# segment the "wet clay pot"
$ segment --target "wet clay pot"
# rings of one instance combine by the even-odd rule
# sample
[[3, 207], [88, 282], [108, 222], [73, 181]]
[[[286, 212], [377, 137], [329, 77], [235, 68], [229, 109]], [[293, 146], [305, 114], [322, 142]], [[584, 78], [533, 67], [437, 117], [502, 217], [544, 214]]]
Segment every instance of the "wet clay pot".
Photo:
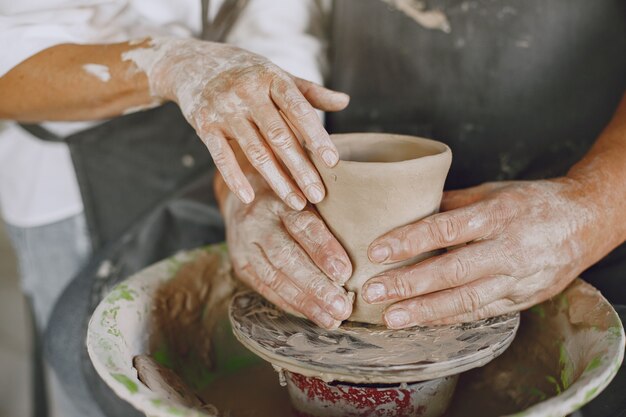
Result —
[[432, 380], [392, 386], [382, 386], [345, 384], [340, 382], [327, 383], [320, 379], [312, 377], [307, 377], [296, 373], [286, 372], [287, 387], [295, 415], [299, 417], [415, 417], [439, 417], [444, 413], [452, 397], [458, 379], [458, 375], [449, 376]]
[[339, 150], [340, 161], [335, 167], [329, 168], [313, 155], [312, 160], [320, 173], [326, 187], [327, 195], [316, 207], [330, 229], [345, 248], [353, 264], [353, 275], [344, 287], [356, 294], [353, 312], [348, 320], [378, 324], [383, 324], [382, 313], [387, 304], [368, 304], [360, 296], [362, 286], [370, 278], [386, 270], [417, 262], [433, 254], [424, 254], [400, 264], [384, 265], [371, 263], [366, 253], [369, 246], [376, 238], [393, 229], [416, 221], [438, 211], [444, 184], [451, 162], [451, 151], [444, 143], [410, 136], [376, 133], [355, 133], [330, 136]]

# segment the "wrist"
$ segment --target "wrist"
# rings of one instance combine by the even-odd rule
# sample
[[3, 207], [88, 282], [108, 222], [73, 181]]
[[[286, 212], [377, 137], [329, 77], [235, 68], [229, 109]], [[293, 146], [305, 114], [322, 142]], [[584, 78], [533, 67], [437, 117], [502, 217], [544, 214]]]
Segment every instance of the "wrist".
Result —
[[121, 58], [125, 61], [131, 61], [136, 67], [138, 71], [145, 73], [148, 80], [151, 97], [172, 101], [176, 101], [178, 87], [176, 84], [177, 78], [175, 72], [179, 69], [177, 64], [181, 64], [182, 58], [188, 58], [188, 51], [193, 48], [193, 43], [202, 42], [194, 39], [167, 37], [153, 37], [137, 45], [137, 47], [124, 53]]
[[595, 245], [599, 251], [600, 258], [622, 243], [626, 240], [626, 217], [623, 208], [626, 204], [626, 178], [622, 177], [624, 171], [622, 158], [616, 158], [610, 153], [605, 152], [586, 157], [571, 168], [564, 179], [571, 185], [569, 193], [581, 206], [588, 208], [585, 212], [591, 233], [597, 236], [595, 240]]

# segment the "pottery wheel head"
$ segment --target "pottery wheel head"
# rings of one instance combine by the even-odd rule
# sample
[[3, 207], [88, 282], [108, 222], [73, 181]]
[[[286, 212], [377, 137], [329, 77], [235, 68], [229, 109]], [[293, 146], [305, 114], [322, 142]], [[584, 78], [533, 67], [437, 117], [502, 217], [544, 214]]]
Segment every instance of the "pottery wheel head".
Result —
[[244, 292], [233, 297], [230, 307], [230, 318], [234, 334], [241, 343], [253, 352], [277, 367], [308, 376], [318, 377], [327, 381], [335, 380], [356, 383], [396, 383], [422, 381], [457, 374], [486, 364], [501, 354], [512, 343], [519, 325], [519, 312], [465, 324], [430, 327], [415, 327], [404, 330], [390, 330], [383, 326], [349, 322], [344, 322], [339, 329], [330, 331], [320, 328], [310, 321], [293, 316], [275, 307], [255, 292]]

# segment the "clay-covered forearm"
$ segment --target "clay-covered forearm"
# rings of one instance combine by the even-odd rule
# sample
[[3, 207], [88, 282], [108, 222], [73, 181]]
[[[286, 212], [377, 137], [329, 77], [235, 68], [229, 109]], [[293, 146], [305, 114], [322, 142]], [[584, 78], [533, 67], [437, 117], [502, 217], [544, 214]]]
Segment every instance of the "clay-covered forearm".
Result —
[[129, 109], [151, 105], [155, 100], [151, 96], [146, 74], [136, 70], [132, 62], [123, 60], [122, 55], [129, 50], [144, 47], [147, 42], [125, 43], [94, 45], [61, 44], [44, 50], [24, 61], [16, 66], [0, 78], [0, 119], [34, 122], [48, 120], [52, 121], [91, 120], [107, 118], [122, 114]]
[[625, 94], [612, 119], [600, 135], [590, 151], [568, 172], [567, 177], [575, 180], [581, 184], [581, 192], [585, 194], [587, 202], [595, 206], [598, 213], [595, 227], [605, 231], [603, 238], [604, 251], [608, 252], [626, 240], [626, 213], [624, 209], [626, 203], [626, 96]]

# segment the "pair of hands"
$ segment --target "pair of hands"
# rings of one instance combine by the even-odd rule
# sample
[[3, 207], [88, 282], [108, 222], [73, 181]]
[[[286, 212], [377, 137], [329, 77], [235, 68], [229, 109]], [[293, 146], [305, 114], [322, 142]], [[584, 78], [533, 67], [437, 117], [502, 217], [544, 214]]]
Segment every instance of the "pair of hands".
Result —
[[[264, 58], [232, 46], [189, 39], [177, 40], [153, 40], [143, 56], [135, 54], [129, 58], [145, 71], [154, 97], [176, 101], [208, 148], [226, 184], [239, 199], [228, 197], [223, 205], [231, 251], [238, 254], [233, 266], [241, 278], [271, 301], [289, 311], [302, 313], [322, 327], [335, 328], [351, 314], [352, 301], [342, 286], [352, 273], [349, 257], [312, 208], [303, 208], [324, 198], [324, 185], [301, 145], [301, 140], [331, 168], [338, 162], [338, 154], [314, 109], [333, 111], [344, 109], [349, 97], [287, 74]], [[464, 245], [415, 265], [389, 271], [366, 282], [362, 296], [369, 303], [395, 301], [384, 313], [388, 327], [401, 328], [419, 324], [438, 324], [474, 320], [526, 308], [561, 292], [583, 269], [601, 257], [592, 245], [602, 246], [589, 226], [600, 216], [597, 209], [585, 199], [582, 185], [573, 179], [564, 178], [550, 181], [487, 184], [469, 189], [445, 193], [442, 203], [443, 212], [393, 231], [373, 242], [368, 255], [373, 262], [394, 263], [428, 251]], [[235, 140], [250, 164], [265, 181], [254, 175], [245, 175], [228, 140]]]
[[[391, 328], [441, 324], [470, 321], [528, 308], [559, 293], [583, 270], [595, 261], [593, 248], [603, 246], [591, 227], [600, 211], [586, 200], [584, 187], [574, 179], [563, 178], [548, 181], [488, 183], [474, 188], [444, 193], [442, 212], [390, 232], [373, 242], [368, 251], [372, 262], [395, 263], [429, 251], [466, 244], [412, 266], [391, 270], [369, 280], [365, 285], [362, 295], [365, 301], [372, 303], [395, 301], [385, 312], [385, 322]], [[351, 313], [351, 301], [341, 286], [351, 274], [350, 259], [312, 208], [302, 212], [292, 211], [262, 186], [253, 204], [245, 205], [231, 198], [224, 207], [229, 247], [237, 256], [233, 264], [238, 276], [272, 302], [287, 310], [302, 313], [322, 327], [335, 328]]]

